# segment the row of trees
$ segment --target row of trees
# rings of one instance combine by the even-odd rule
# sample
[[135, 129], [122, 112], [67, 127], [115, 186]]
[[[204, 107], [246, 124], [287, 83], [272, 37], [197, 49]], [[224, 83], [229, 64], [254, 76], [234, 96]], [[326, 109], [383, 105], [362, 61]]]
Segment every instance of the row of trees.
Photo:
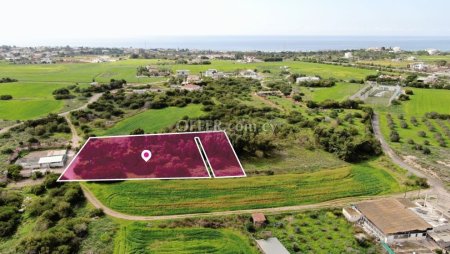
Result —
[[0, 79], [0, 83], [6, 83], [17, 82], [18, 80], [13, 78], [5, 77]]
[[49, 114], [48, 116], [40, 119], [32, 120], [26, 120], [23, 124], [13, 128], [13, 131], [18, 132], [22, 132], [26, 131], [34, 136], [40, 136], [47, 137], [52, 135], [56, 133], [70, 133], [70, 128], [64, 117], [53, 114]]

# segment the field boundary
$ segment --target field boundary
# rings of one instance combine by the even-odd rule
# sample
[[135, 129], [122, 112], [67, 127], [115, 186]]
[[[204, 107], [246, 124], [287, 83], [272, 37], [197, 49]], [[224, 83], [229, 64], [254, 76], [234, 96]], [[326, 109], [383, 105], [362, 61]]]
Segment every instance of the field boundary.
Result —
[[131, 215], [116, 211], [106, 206], [100, 201], [95, 196], [89, 189], [89, 188], [81, 184], [82, 191], [87, 200], [95, 207], [103, 210], [105, 214], [116, 218], [135, 221], [155, 221], [160, 220], [183, 219], [208, 217], [247, 214], [258, 212], [269, 213], [267, 214], [298, 211], [322, 209], [327, 208], [341, 208], [360, 201], [367, 200], [371, 200], [395, 197], [399, 198], [404, 197], [407, 195], [416, 196], [419, 194], [424, 195], [428, 193], [431, 189], [412, 191], [405, 193], [397, 193], [388, 195], [374, 196], [367, 196], [349, 197], [336, 199], [318, 203], [293, 206], [275, 207], [254, 209], [236, 210], [213, 212], [170, 215], [148, 216]]

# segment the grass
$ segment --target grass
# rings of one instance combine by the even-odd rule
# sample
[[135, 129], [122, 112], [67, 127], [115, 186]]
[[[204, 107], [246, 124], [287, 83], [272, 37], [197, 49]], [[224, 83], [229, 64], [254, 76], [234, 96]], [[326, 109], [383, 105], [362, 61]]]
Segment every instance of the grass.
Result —
[[247, 174], [257, 174], [272, 171], [276, 174], [281, 173], [301, 173], [333, 168], [342, 167], [348, 165], [345, 161], [340, 160], [331, 154], [319, 149], [309, 150], [308, 149], [296, 146], [292, 146], [284, 149], [275, 155], [269, 158], [251, 158], [243, 160], [242, 162]]
[[385, 194], [400, 191], [400, 186], [396, 179], [375, 161], [367, 163], [330, 170], [301, 174], [288, 174], [229, 179], [182, 180], [164, 181], [159, 180], [141, 181], [131, 181], [115, 183], [89, 183], [85, 184], [101, 202], [114, 210], [128, 214], [141, 215], [156, 215], [179, 214], [234, 210], [286, 206], [316, 203], [339, 198]]
[[319, 102], [328, 99], [339, 101], [345, 100], [350, 96], [354, 94], [365, 85], [360, 84], [348, 83], [338, 82], [335, 86], [328, 88], [312, 88], [300, 87], [299, 92], [304, 92], [305, 96], [304, 100], [311, 100]]
[[444, 113], [449, 114], [450, 112], [449, 102], [450, 98], [450, 90], [436, 89], [418, 89], [414, 88], [413, 90], [414, 94], [409, 102], [405, 102], [400, 106], [405, 115], [411, 116], [415, 115], [420, 117], [426, 113], [434, 111], [440, 113]]
[[18, 82], [16, 83], [10, 83], [0, 84], [0, 95], [8, 94], [13, 96], [13, 100], [4, 101], [0, 101], [0, 119], [15, 120], [27, 120], [47, 115], [48, 113], [60, 111], [64, 105], [64, 101], [60, 100], [60, 101], [53, 99], [52, 92], [56, 89], [61, 88], [68, 85], [62, 84], [29, 83], [25, 82]]
[[[438, 145], [437, 144], [432, 134], [421, 120], [424, 115], [429, 112], [436, 112], [444, 114], [450, 114], [450, 109], [448, 106], [448, 101], [450, 97], [450, 90], [426, 89], [419, 89], [413, 88], [414, 95], [410, 96], [411, 100], [400, 103], [401, 105], [392, 106], [388, 108], [378, 108], [380, 115], [380, 122], [382, 131], [387, 140], [389, 140], [389, 129], [387, 125], [386, 115], [389, 113], [392, 115], [393, 119], [397, 126], [396, 130], [399, 132], [401, 139], [402, 137], [406, 143], [406, 138], [411, 138], [418, 142], [417, 143], [423, 144], [423, 141], [427, 140], [434, 145]], [[404, 129], [400, 127], [399, 115], [403, 115], [408, 126], [408, 128]], [[419, 123], [417, 127], [411, 124], [411, 117], [415, 117]], [[424, 131], [428, 133], [427, 137], [420, 137], [417, 135], [418, 131]], [[439, 130], [440, 130], [439, 125], [433, 120], [428, 120]], [[442, 132], [444, 139], [446, 135]]]
[[82, 241], [79, 253], [85, 253], [108, 254], [113, 253], [115, 245], [111, 244], [114, 240], [119, 231], [119, 226], [110, 218], [105, 216], [100, 218], [95, 219], [90, 222], [88, 228], [89, 233], [86, 238]]
[[176, 124], [177, 121], [181, 120], [184, 116], [195, 117], [201, 116], [203, 113], [201, 109], [203, 107], [200, 105], [191, 104], [183, 108], [175, 107], [170, 107], [162, 109], [154, 110], [148, 110], [133, 116], [125, 119], [119, 122], [112, 127], [104, 131], [99, 131], [99, 134], [106, 135], [121, 135], [128, 134], [132, 131], [138, 128], [142, 129], [147, 133], [157, 132], [162, 130], [166, 127]]
[[127, 253], [182, 253], [186, 254], [193, 253], [221, 253], [225, 254], [252, 253], [257, 253], [256, 249], [252, 248], [247, 238], [241, 233], [237, 231], [228, 229], [192, 228], [172, 228], [168, 229], [156, 228], [150, 228], [147, 224], [137, 222], [124, 226], [122, 226], [115, 240], [115, 246], [114, 253], [120, 254]]
[[372, 242], [366, 241], [367, 246], [361, 246], [357, 241], [355, 237], [356, 232], [354, 227], [344, 218], [339, 210], [330, 211], [328, 210], [321, 210], [319, 211], [311, 211], [303, 213], [280, 215], [271, 215], [267, 216], [269, 223], [268, 225], [256, 233], [257, 238], [263, 237], [265, 231], [271, 231], [272, 235], [280, 240], [290, 253], [297, 253], [294, 249], [294, 243], [299, 250], [298, 253], [378, 253], [377, 246]]

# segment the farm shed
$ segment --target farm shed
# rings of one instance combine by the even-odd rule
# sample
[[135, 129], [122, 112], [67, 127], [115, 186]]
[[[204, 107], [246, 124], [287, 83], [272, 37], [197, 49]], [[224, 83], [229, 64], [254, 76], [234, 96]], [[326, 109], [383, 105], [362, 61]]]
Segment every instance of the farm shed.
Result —
[[390, 243], [397, 240], [414, 239], [425, 239], [428, 231], [432, 229], [432, 226], [425, 221], [411, 210], [409, 209], [415, 205], [406, 200], [391, 199], [385, 199], [362, 202], [355, 205], [355, 209], [362, 214], [361, 222], [363, 227], [364, 228], [377, 237], [383, 242]]
[[253, 223], [256, 226], [263, 226], [267, 221], [267, 220], [264, 214], [262, 213], [254, 213], [251, 215]]

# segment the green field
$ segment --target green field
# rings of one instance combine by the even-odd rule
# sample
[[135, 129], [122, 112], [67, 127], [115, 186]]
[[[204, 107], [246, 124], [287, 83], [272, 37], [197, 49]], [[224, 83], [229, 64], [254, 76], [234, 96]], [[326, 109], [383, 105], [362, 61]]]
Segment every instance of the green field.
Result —
[[0, 95], [12, 95], [14, 99], [6, 101], [0, 101], [0, 119], [15, 120], [25, 120], [43, 116], [51, 112], [58, 112], [64, 107], [64, 101], [60, 100], [60, 101], [53, 99], [52, 92], [56, 89], [61, 88], [68, 85], [62, 84], [30, 83], [24, 82], [16, 82], [14, 83], [8, 83], [0, 84]]
[[[437, 145], [433, 137], [421, 120], [426, 113], [433, 112], [437, 112], [443, 114], [450, 114], [449, 99], [450, 101], [450, 91], [441, 89], [421, 89], [413, 88], [414, 95], [410, 96], [411, 100], [400, 103], [401, 105], [392, 106], [388, 108], [378, 108], [380, 115], [380, 122], [382, 131], [385, 137], [389, 140], [389, 129], [387, 125], [386, 115], [390, 113], [397, 125], [397, 130], [405, 142], [408, 137], [421, 142], [417, 142], [422, 144], [424, 140], [429, 140], [431, 144]], [[403, 115], [408, 125], [408, 128], [404, 129], [400, 127], [400, 120], [397, 118], [401, 115]], [[417, 127], [412, 125], [410, 121], [411, 117], [415, 117], [419, 123]], [[418, 136], [417, 133], [422, 130], [430, 134], [424, 138]], [[435, 127], [439, 128], [434, 120], [429, 120]]]
[[250, 245], [250, 241], [245, 236], [238, 232], [233, 230], [227, 229], [191, 228], [171, 228], [167, 229], [155, 228], [150, 228], [144, 223], [138, 223], [136, 222], [122, 227], [116, 237], [114, 244], [114, 253], [120, 254], [133, 253], [182, 253], [186, 254], [193, 253], [209, 253], [238, 254], [257, 253], [256, 249]]
[[292, 146], [285, 149], [280, 149], [279, 153], [273, 155], [269, 158], [249, 158], [242, 160], [243, 166], [246, 170], [247, 175], [248, 174], [266, 173], [270, 171], [275, 172], [275, 174], [282, 173], [299, 173], [310, 172], [325, 169], [336, 168], [345, 166], [349, 164], [335, 157], [334, 155], [319, 149], [309, 150], [305, 148], [296, 146]]
[[15, 120], [23, 120], [37, 118], [52, 112], [60, 112], [64, 107], [64, 102], [53, 100], [51, 93], [55, 89], [76, 83], [87, 84], [95, 80], [99, 82], [107, 82], [111, 79], [124, 79], [131, 83], [147, 83], [164, 81], [166, 78], [136, 78], [136, 67], [167, 62], [166, 66], [174, 70], [187, 69], [194, 75], [212, 68], [227, 72], [247, 69], [270, 70], [273, 76], [279, 74], [282, 66], [290, 66], [291, 72], [309, 75], [319, 75], [325, 78], [333, 77], [339, 79], [362, 79], [366, 76], [376, 72], [369, 70], [340, 66], [292, 61], [269, 63], [238, 63], [234, 61], [213, 60], [211, 65], [178, 65], [162, 60], [131, 59], [105, 63], [86, 63], [22, 65], [9, 64], [4, 62], [0, 62], [0, 77], [9, 77], [19, 79], [19, 83], [0, 84], [0, 94], [13, 94], [14, 100], [0, 102], [0, 107], [5, 110], [0, 111], [0, 119]]
[[[426, 113], [434, 111], [443, 114], [450, 114], [450, 109], [449, 104], [450, 94], [450, 90], [424, 89], [412, 89], [414, 93], [409, 101], [402, 102], [401, 105], [392, 106], [388, 108], [384, 107], [377, 107], [377, 112], [379, 113], [380, 125], [383, 136], [398, 153], [404, 155], [410, 155], [415, 157], [417, 162], [424, 167], [431, 169], [436, 173], [444, 177], [450, 177], [450, 172], [448, 166], [444, 166], [441, 162], [450, 161], [450, 137], [447, 136], [444, 129], [440, 125], [444, 125], [450, 128], [450, 122], [441, 120], [431, 119], [426, 120], [436, 129], [432, 132], [422, 120]], [[397, 131], [400, 137], [400, 142], [390, 142], [390, 130], [388, 125], [387, 114], [391, 114], [395, 127], [395, 131]], [[447, 147], [441, 147], [436, 136], [437, 132], [441, 134], [443, 139]], [[432, 154], [425, 155], [422, 150], [416, 148], [416, 144], [424, 149], [429, 148]], [[404, 121], [408, 124], [407, 128], [402, 128], [399, 116], [403, 115]], [[411, 121], [412, 117], [416, 118], [418, 123], [416, 127]], [[425, 138], [419, 135], [420, 130], [426, 133]], [[412, 140], [415, 144], [408, 144]], [[429, 145], [424, 144], [428, 141]]]
[[402, 110], [406, 115], [413, 116], [411, 115], [421, 116], [426, 113], [434, 111], [439, 113], [443, 113], [450, 114], [450, 104], [449, 106], [450, 98], [450, 90], [438, 89], [412, 89], [414, 93], [410, 101], [406, 102], [401, 105]]
[[304, 92], [305, 96], [304, 100], [311, 100], [319, 102], [329, 99], [339, 101], [345, 100], [350, 96], [354, 94], [364, 86], [363, 84], [346, 83], [338, 82], [335, 86], [327, 88], [314, 88], [300, 87], [298, 92]]
[[138, 128], [143, 129], [146, 133], [150, 133], [157, 132], [162, 130], [166, 127], [176, 124], [177, 121], [181, 120], [184, 116], [195, 117], [201, 116], [203, 113], [201, 110], [202, 106], [200, 105], [191, 104], [183, 108], [175, 107], [171, 107], [162, 109], [154, 110], [156, 109], [146, 111], [125, 119], [119, 122], [111, 128], [104, 131], [99, 131], [98, 134], [101, 135], [127, 135], [132, 131]]
[[114, 210], [128, 214], [143, 215], [159, 215], [197, 213], [219, 211], [286, 206], [315, 203], [339, 198], [361, 196], [376, 195], [400, 191], [400, 186], [393, 176], [375, 162], [361, 164], [337, 169], [301, 174], [287, 174], [268, 176], [258, 176], [243, 178], [225, 179], [184, 180], [163, 181], [159, 180], [139, 181], [129, 181], [117, 183], [91, 183], [85, 184], [101, 202]]

